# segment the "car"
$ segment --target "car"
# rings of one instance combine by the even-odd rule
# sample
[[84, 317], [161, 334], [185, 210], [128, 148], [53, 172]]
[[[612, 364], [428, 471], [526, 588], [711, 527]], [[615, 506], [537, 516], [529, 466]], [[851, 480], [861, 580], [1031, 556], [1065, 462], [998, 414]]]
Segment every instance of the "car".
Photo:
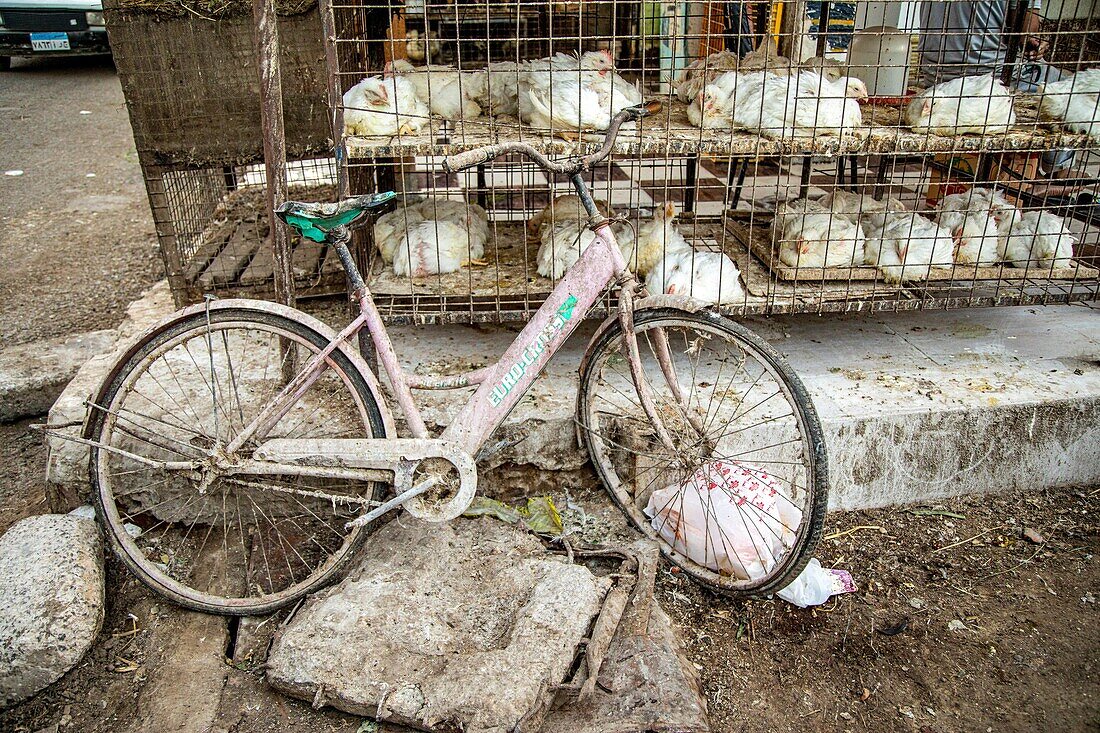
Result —
[[110, 54], [110, 49], [100, 0], [0, 0], [0, 70], [9, 70], [12, 57], [33, 57], [68, 55]]

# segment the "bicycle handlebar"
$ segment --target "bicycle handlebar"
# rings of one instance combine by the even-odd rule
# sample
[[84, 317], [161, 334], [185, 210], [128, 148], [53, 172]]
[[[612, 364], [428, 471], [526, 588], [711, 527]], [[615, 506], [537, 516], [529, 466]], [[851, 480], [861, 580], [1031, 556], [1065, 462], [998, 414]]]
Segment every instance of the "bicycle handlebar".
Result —
[[556, 162], [547, 158], [528, 143], [510, 142], [487, 146], [445, 157], [442, 162], [442, 169], [447, 172], [457, 172], [489, 161], [501, 155], [516, 153], [526, 156], [546, 171], [571, 175], [588, 168], [603, 160], [610, 154], [621, 125], [628, 121], [636, 121], [660, 111], [662, 106], [660, 101], [654, 100], [650, 102], [622, 109], [610, 122], [602, 146], [598, 151], [589, 155], [570, 159], [565, 162]]

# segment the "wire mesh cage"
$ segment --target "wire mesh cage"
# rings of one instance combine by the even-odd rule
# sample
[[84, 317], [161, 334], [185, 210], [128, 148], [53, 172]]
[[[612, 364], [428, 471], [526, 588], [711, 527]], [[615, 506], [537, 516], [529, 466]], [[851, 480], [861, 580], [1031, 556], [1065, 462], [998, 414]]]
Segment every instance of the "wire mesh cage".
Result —
[[605, 202], [630, 265], [652, 290], [693, 294], [734, 313], [813, 312], [1058, 302], [1098, 297], [1098, 209], [1093, 202], [1100, 165], [1100, 53], [1088, 35], [1097, 9], [1092, 2], [1067, 2], [1044, 11], [1019, 3], [930, 2], [920, 6], [877, 3], [648, 3], [600, 0], [582, 3], [342, 3], [324, 7], [335, 30], [330, 50], [346, 180], [353, 193], [396, 187], [406, 204], [377, 227], [362, 248], [371, 255], [369, 285], [389, 319], [423, 321], [527, 319], [590, 239], [571, 185], [519, 160], [499, 160], [459, 174], [442, 174], [439, 156], [515, 139], [557, 156], [593, 152], [613, 112], [642, 100], [661, 99], [663, 112], [619, 133], [612, 159], [588, 181], [596, 199]]
[[[196, 302], [205, 293], [272, 296], [272, 255], [266, 210], [257, 50], [251, 4], [203, 1], [180, 3], [157, 0], [106, 0], [104, 8], [114, 59], [126, 98], [135, 141], [168, 278], [177, 304]], [[314, 0], [278, 2], [284, 113], [291, 193], [302, 198], [331, 199], [336, 194], [325, 60], [320, 15]], [[294, 254], [293, 271], [299, 293], [312, 294], [342, 292], [345, 281], [334, 260], [325, 269], [326, 254], [307, 246]]]
[[[170, 284], [177, 301], [184, 303], [198, 302], [206, 294], [268, 298], [274, 297], [274, 251], [269, 238], [271, 223], [267, 203], [264, 164], [239, 165], [175, 170], [158, 168], [147, 172], [147, 184]], [[345, 276], [334, 249], [291, 234], [289, 244], [292, 276], [297, 294], [304, 297], [342, 293], [345, 288]], [[334, 160], [326, 158], [291, 161], [288, 165], [288, 196], [303, 201], [332, 201], [336, 195]]]

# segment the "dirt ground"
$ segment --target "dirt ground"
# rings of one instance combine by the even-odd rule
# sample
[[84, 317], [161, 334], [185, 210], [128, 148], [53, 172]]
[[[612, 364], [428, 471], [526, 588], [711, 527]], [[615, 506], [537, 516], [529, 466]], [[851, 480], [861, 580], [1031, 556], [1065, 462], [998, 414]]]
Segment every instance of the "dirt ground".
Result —
[[[0, 346], [116, 326], [126, 306], [163, 274], [121, 87], [109, 58], [16, 60], [11, 71], [0, 75], [0, 261]], [[21, 170], [22, 176], [6, 175]]]
[[[777, 600], [739, 601], [713, 596], [666, 567], [659, 571], [658, 598], [675, 621], [706, 696], [713, 729], [718, 733], [794, 731], [1094, 731], [1100, 729], [1100, 627], [1097, 616], [1100, 489], [1071, 488], [1042, 494], [966, 498], [943, 505], [829, 515], [827, 535], [817, 554], [824, 565], [850, 569], [859, 589], [815, 610], [800, 610]], [[24, 733], [43, 731], [151, 731], [158, 716], [183, 714], [195, 695], [218, 694], [213, 731], [240, 733], [359, 733], [365, 720], [270, 693], [262, 680], [266, 644], [284, 616], [258, 621], [261, 630], [249, 633], [221, 619], [180, 611], [147, 591], [110, 560], [107, 621], [98, 640], [84, 660], [60, 681], [20, 706], [0, 713], [0, 730]], [[9, 470], [0, 479], [5, 505], [1, 524], [41, 502], [41, 491]], [[0, 464], [40, 470], [45, 452], [30, 441], [10, 440], [22, 427], [9, 425], [0, 454]], [[571, 497], [617, 537], [624, 532], [601, 490], [592, 489]], [[212, 644], [228, 656], [211, 669], [196, 669], [185, 659], [180, 673], [179, 649]], [[162, 679], [174, 678], [167, 692]]]

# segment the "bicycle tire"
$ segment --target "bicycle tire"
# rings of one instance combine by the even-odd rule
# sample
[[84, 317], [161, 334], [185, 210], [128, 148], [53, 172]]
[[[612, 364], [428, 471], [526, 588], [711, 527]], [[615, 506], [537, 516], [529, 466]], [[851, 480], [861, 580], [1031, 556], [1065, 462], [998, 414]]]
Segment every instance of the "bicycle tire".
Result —
[[673, 308], [654, 308], [637, 311], [634, 315], [635, 331], [684, 324], [723, 334], [751, 354], [764, 365], [782, 386], [800, 429], [804, 454], [806, 458], [807, 500], [796, 542], [784, 559], [764, 577], [756, 580], [726, 579], [678, 552], [658, 534], [637, 504], [637, 499], [628, 503], [628, 494], [614, 464], [601, 442], [598, 424], [593, 412], [596, 399], [594, 391], [598, 373], [608, 356], [617, 351], [612, 347], [623, 333], [617, 321], [597, 333], [585, 356], [580, 377], [577, 406], [578, 434], [605, 488], [615, 503], [634, 527], [660, 544], [663, 555], [705, 586], [725, 595], [741, 597], [765, 595], [784, 587], [805, 568], [822, 534], [828, 498], [828, 470], [824, 439], [817, 413], [804, 386], [782, 356], [769, 344], [747, 328], [713, 311], [690, 312]]
[[[193, 610], [222, 615], [262, 615], [286, 606], [331, 582], [344, 573], [369, 533], [369, 527], [355, 528], [347, 534], [333, 555], [304, 581], [294, 583], [291, 590], [257, 597], [229, 597], [202, 591], [171, 578], [150, 559], [127, 533], [109, 482], [102, 481], [103, 456], [112, 454], [94, 445], [111, 438], [103, 432], [110, 426], [109, 411], [92, 408], [83, 435], [93, 443], [90, 449], [89, 470], [97, 514], [112, 549], [123, 563], [143, 584], [174, 603]], [[161, 325], [145, 335], [114, 364], [95, 399], [94, 405], [109, 409], [133, 374], [158, 350], [186, 336], [207, 329], [207, 313], [199, 311]], [[306, 322], [292, 318], [293, 310], [287, 315], [271, 312], [266, 304], [261, 309], [242, 304], [209, 310], [211, 327], [235, 324], [249, 324], [298, 339], [297, 343], [318, 350], [328, 345], [329, 338]], [[386, 427], [376, 396], [367, 380], [347, 354], [338, 348], [330, 356], [330, 372], [334, 365], [341, 383], [354, 392], [355, 408], [363, 422], [363, 437], [386, 437]], [[376, 497], [384, 486], [376, 483], [368, 485], [371, 494]]]

